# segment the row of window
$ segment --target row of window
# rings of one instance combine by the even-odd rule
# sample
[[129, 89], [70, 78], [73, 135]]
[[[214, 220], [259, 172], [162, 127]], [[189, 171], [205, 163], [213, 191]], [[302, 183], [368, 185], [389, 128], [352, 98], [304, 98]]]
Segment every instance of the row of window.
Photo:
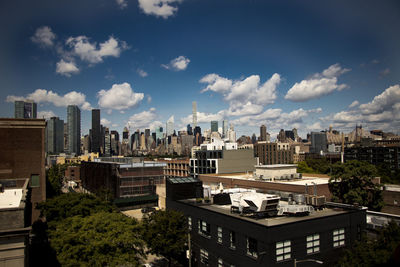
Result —
[[[286, 260], [291, 259], [291, 246], [292, 244], [290, 240], [283, 240], [285, 241], [276, 242], [275, 250], [276, 252], [276, 261], [278, 262]], [[320, 252], [320, 234], [316, 233], [311, 235], [306, 236], [306, 246], [307, 254], [314, 254]], [[340, 247], [345, 245], [345, 228], [340, 228], [336, 229], [332, 232], [333, 243], [333, 247]], [[254, 258], [258, 258], [258, 253], [257, 240], [250, 237], [246, 237], [246, 254]], [[211, 238], [211, 230], [210, 224], [202, 220], [198, 220], [198, 233], [203, 236], [207, 238]], [[236, 233], [233, 231], [229, 231], [229, 249], [236, 249]], [[217, 226], [217, 242], [221, 245], [223, 242], [222, 237], [223, 231], [222, 227]], [[192, 218], [188, 216], [188, 226], [189, 230], [192, 230]], [[208, 259], [208, 253], [204, 249], [201, 257]]]

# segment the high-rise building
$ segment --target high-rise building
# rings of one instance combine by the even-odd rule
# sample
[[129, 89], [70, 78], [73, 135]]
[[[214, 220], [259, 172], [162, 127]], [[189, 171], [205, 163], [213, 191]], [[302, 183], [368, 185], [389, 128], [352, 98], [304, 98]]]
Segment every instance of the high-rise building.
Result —
[[261, 125], [260, 130], [260, 141], [267, 141], [267, 129], [265, 125]]
[[108, 157], [111, 156], [111, 137], [110, 133], [109, 128], [105, 127], [104, 132], [104, 156]]
[[100, 153], [101, 141], [101, 135], [100, 116], [100, 109], [92, 109], [92, 129], [91, 143], [92, 141], [91, 147], [91, 151], [96, 153]]
[[196, 146], [199, 146], [202, 142], [202, 135], [200, 126], [196, 126], [193, 131], [193, 133], [195, 140], [194, 142]]
[[171, 116], [168, 120], [166, 126], [166, 136], [168, 136], [173, 135], [174, 131], [174, 116]]
[[235, 133], [233, 124], [231, 123], [227, 133], [228, 136], [227, 136], [230, 142], [236, 142], [236, 133]]
[[325, 132], [311, 132], [311, 143], [310, 152], [319, 154], [327, 151], [327, 137]]
[[222, 125], [222, 132], [223, 130], [222, 134], [225, 139], [227, 136], [228, 126], [228, 122], [227, 120], [223, 120]]
[[163, 127], [156, 127], [155, 133], [156, 137], [155, 136], [156, 145], [160, 145], [159, 144], [163, 138]]
[[111, 132], [111, 155], [119, 155], [120, 149], [119, 150], [120, 145], [119, 140], [119, 133], [117, 131], [113, 130]]
[[286, 141], [286, 137], [284, 129], [281, 129], [278, 135], [277, 136], [278, 141], [280, 142], [284, 142]]
[[193, 135], [193, 130], [190, 124], [188, 124], [187, 127], [187, 134], [189, 135]]
[[149, 144], [148, 141], [150, 134], [150, 129], [145, 129], [145, 144], [147, 148]]
[[64, 121], [59, 119], [59, 117], [51, 117], [48, 121], [46, 127], [46, 151], [47, 153], [56, 154], [60, 153], [64, 151]]
[[124, 141], [125, 140], [129, 140], [129, 129], [128, 131], [127, 127], [124, 127], [123, 133], [123, 137], [122, 140]]
[[193, 125], [194, 129], [197, 125], [197, 105], [196, 101], [193, 101], [192, 104], [192, 111]]
[[80, 153], [80, 149], [81, 145], [80, 144], [81, 138], [80, 134], [81, 128], [81, 118], [80, 109], [75, 105], [69, 105], [67, 108], [68, 140], [68, 152], [72, 154], [73, 153], [77, 155], [81, 154]]
[[26, 100], [28, 101], [15, 101], [15, 118], [28, 118], [30, 119], [37, 118], [37, 104], [34, 102], [30, 100]]
[[218, 132], [218, 121], [211, 121], [211, 132]]

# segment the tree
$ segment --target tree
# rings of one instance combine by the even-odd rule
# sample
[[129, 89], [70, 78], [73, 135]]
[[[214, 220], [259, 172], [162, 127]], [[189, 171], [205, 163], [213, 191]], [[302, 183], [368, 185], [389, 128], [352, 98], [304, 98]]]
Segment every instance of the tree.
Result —
[[36, 208], [40, 210], [41, 212], [46, 218], [50, 223], [74, 216], [78, 215], [82, 217], [88, 216], [97, 212], [104, 211], [109, 212], [113, 211], [114, 207], [110, 205], [110, 203], [104, 201], [92, 195], [80, 193], [68, 193], [66, 194], [62, 194], [46, 201], [38, 204]]
[[376, 240], [364, 236], [361, 241], [355, 243], [352, 248], [345, 250], [343, 257], [339, 261], [339, 266], [399, 266], [398, 260], [393, 256], [400, 250], [400, 228], [395, 222], [391, 222], [379, 232]]
[[143, 238], [145, 241], [150, 252], [157, 255], [161, 255], [168, 259], [170, 266], [172, 259], [178, 259], [185, 252], [185, 248], [187, 229], [187, 222], [184, 214], [171, 210], [164, 211], [160, 210], [149, 214], [143, 218]]
[[348, 204], [353, 204], [358, 203], [359, 205], [368, 206], [370, 209], [379, 211], [383, 206], [383, 198], [381, 189], [379, 184], [374, 184], [372, 180], [377, 174], [375, 166], [365, 162], [355, 161], [349, 161], [343, 164], [339, 163], [332, 165], [332, 174], [329, 183], [329, 188], [332, 194], [332, 200]]
[[120, 213], [114, 212], [99, 212], [86, 217], [76, 216], [57, 222], [57, 227], [49, 231], [50, 241], [52, 246], [57, 253], [57, 258], [62, 266], [139, 266], [145, 257], [144, 248], [144, 243], [140, 236], [141, 228], [136, 220], [125, 216]]
[[300, 173], [314, 173], [315, 171], [310, 167], [308, 165], [306, 161], [302, 161], [297, 164], [297, 172]]

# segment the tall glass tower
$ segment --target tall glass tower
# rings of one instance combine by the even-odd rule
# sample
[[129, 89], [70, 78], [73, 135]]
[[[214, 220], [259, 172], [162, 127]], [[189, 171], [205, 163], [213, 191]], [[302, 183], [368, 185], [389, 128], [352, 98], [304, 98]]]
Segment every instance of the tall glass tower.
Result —
[[75, 105], [69, 105], [67, 108], [67, 116], [68, 138], [68, 151], [71, 155], [73, 153], [77, 155], [80, 155], [80, 145], [81, 137], [80, 133], [81, 129], [81, 113], [79, 108]]

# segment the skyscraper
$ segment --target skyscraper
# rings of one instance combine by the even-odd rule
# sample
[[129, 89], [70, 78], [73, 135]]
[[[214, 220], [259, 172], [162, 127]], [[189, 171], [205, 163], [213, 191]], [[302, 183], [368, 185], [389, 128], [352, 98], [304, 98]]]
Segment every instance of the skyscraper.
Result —
[[192, 104], [192, 113], [193, 123], [193, 127], [194, 129], [197, 125], [197, 105], [196, 101], [193, 101]]
[[168, 136], [173, 135], [174, 131], [174, 116], [171, 116], [168, 120], [166, 126], [166, 135]]
[[161, 141], [163, 137], [163, 127], [156, 127], [155, 133], [156, 137], [155, 136], [156, 145], [160, 145], [159, 144]]
[[228, 137], [227, 136], [228, 126], [228, 122], [227, 120], [223, 120], [222, 125], [222, 127], [223, 133], [222, 133], [224, 138]]
[[37, 118], [37, 104], [34, 102], [30, 100], [26, 100], [28, 101], [15, 101], [15, 118], [31, 118], [29, 119]]
[[60, 153], [64, 151], [64, 121], [59, 119], [58, 117], [51, 117], [48, 121], [46, 127], [46, 151], [47, 153], [56, 154]]
[[92, 129], [91, 143], [92, 141], [91, 147], [91, 151], [97, 153], [97, 152], [100, 153], [101, 139], [101, 135], [100, 116], [100, 109], [92, 109]]
[[77, 155], [81, 154], [80, 153], [80, 144], [81, 138], [80, 134], [81, 128], [81, 118], [80, 109], [75, 105], [69, 105], [67, 108], [68, 140], [68, 152], [72, 154], [73, 152]]
[[267, 134], [267, 130], [265, 125], [261, 125], [260, 130], [260, 141], [267, 141], [267, 137], [266, 139]]
[[211, 132], [218, 132], [218, 121], [211, 121]]

